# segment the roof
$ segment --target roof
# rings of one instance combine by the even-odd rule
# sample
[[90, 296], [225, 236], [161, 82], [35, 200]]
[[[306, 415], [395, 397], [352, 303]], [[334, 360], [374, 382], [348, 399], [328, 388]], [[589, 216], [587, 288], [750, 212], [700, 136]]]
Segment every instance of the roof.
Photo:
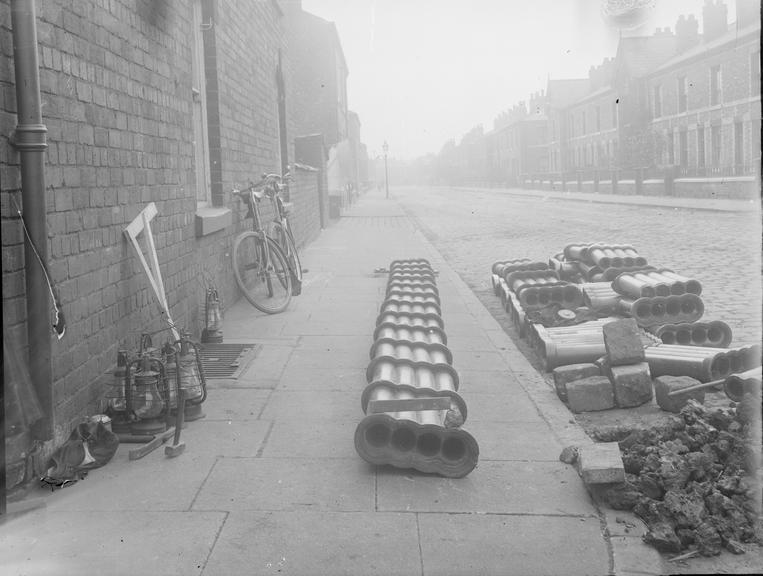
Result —
[[629, 75], [639, 77], [649, 73], [675, 55], [677, 48], [677, 37], [671, 33], [647, 36], [622, 37], [618, 45], [616, 60], [618, 66], [625, 66]]
[[549, 79], [547, 84], [546, 95], [548, 103], [552, 106], [558, 108], [563, 108], [585, 96], [590, 88], [590, 83], [588, 78], [581, 78], [579, 79], [559, 79], [555, 80]]
[[662, 71], [698, 57], [703, 57], [709, 52], [713, 50], [722, 48], [728, 44], [736, 44], [741, 41], [746, 41], [748, 36], [755, 41], [759, 41], [760, 25], [760, 20], [752, 24], [737, 28], [738, 23], [732, 23], [728, 28], [727, 32], [709, 42], [701, 42], [665, 62], [654, 69], [654, 72]]

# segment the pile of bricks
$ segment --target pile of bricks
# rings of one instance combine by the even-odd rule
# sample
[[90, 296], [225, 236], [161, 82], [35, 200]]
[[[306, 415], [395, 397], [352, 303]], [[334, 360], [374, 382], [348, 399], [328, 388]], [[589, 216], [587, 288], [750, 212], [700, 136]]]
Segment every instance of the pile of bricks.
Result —
[[467, 416], [466, 403], [458, 393], [459, 375], [452, 365], [452, 354], [447, 345], [434, 271], [425, 259], [393, 261], [390, 266], [386, 295], [379, 314], [370, 353], [371, 360], [366, 373], [368, 384], [362, 393], [361, 402], [365, 416], [356, 428], [355, 445], [358, 455], [371, 464], [384, 464], [452, 477], [464, 477], [478, 464], [479, 448], [475, 439], [461, 427]]

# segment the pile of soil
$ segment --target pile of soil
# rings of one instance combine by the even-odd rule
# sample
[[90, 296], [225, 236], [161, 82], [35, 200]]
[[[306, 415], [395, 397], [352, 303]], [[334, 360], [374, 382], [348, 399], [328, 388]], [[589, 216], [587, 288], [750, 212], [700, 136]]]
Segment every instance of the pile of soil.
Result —
[[740, 544], [756, 541], [757, 513], [755, 509], [759, 496], [751, 437], [760, 432], [760, 420], [754, 410], [761, 405], [751, 396], [742, 402], [727, 409], [718, 408], [710, 410], [691, 399], [671, 425], [649, 430], [636, 430], [619, 442], [626, 474], [626, 482], [607, 490], [605, 499], [613, 509], [631, 510], [645, 521], [648, 530], [643, 540], [663, 552], [680, 552], [691, 549], [704, 556], [718, 555], [724, 548], [735, 553], [744, 553], [744, 547]]

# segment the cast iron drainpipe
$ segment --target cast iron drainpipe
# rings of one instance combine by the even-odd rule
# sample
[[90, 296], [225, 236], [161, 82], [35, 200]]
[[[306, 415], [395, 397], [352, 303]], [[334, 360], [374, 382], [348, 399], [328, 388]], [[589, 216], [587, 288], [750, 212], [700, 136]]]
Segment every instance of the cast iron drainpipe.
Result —
[[[44, 155], [46, 148], [46, 127], [42, 122], [38, 61], [35, 5], [34, 0], [11, 0], [12, 25], [17, 109], [17, 125], [11, 141], [20, 154], [22, 194], [24, 221], [42, 262], [47, 263], [47, 230], [44, 167]], [[44, 440], [52, 438], [52, 381], [50, 299], [46, 278], [29, 241], [25, 240], [25, 272], [30, 375], [48, 421], [35, 430], [37, 439]]]

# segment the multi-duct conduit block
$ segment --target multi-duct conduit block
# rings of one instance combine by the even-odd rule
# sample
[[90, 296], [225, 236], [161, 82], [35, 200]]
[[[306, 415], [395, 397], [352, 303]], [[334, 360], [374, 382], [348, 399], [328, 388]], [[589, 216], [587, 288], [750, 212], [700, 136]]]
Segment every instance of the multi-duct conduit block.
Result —
[[645, 351], [645, 358], [650, 367], [650, 373], [655, 377], [666, 375], [677, 376], [690, 376], [702, 382], [708, 382], [725, 378], [730, 375], [748, 370], [761, 364], [761, 345], [744, 346], [731, 349], [663, 344], [649, 347]]
[[397, 260], [391, 263], [385, 301], [381, 305], [370, 353], [371, 361], [366, 371], [367, 384], [361, 396], [362, 409], [367, 415], [358, 425], [355, 435], [356, 450], [363, 459], [373, 464], [385, 464], [453, 477], [463, 477], [476, 466], [479, 450], [476, 440], [467, 432], [459, 428], [466, 419], [466, 404], [458, 393], [459, 377], [452, 365], [452, 353], [447, 347], [447, 338], [440, 312], [440, 299], [435, 283], [436, 274], [425, 259]]
[[686, 293], [681, 295], [673, 295], [665, 297], [658, 296], [652, 297], [644, 297], [633, 300], [623, 298], [619, 301], [618, 305], [621, 312], [634, 318], [641, 327], [648, 327], [665, 324], [691, 323], [700, 319], [704, 312], [704, 304], [700, 297]]
[[699, 281], [677, 274], [667, 269], [656, 269], [621, 273], [612, 283], [613, 289], [622, 295], [634, 298], [677, 295], [688, 294], [700, 295], [703, 290]]
[[649, 329], [665, 344], [671, 344], [723, 348], [727, 348], [732, 340], [732, 332], [730, 327], [724, 322], [716, 320], [714, 321], [662, 325]]

